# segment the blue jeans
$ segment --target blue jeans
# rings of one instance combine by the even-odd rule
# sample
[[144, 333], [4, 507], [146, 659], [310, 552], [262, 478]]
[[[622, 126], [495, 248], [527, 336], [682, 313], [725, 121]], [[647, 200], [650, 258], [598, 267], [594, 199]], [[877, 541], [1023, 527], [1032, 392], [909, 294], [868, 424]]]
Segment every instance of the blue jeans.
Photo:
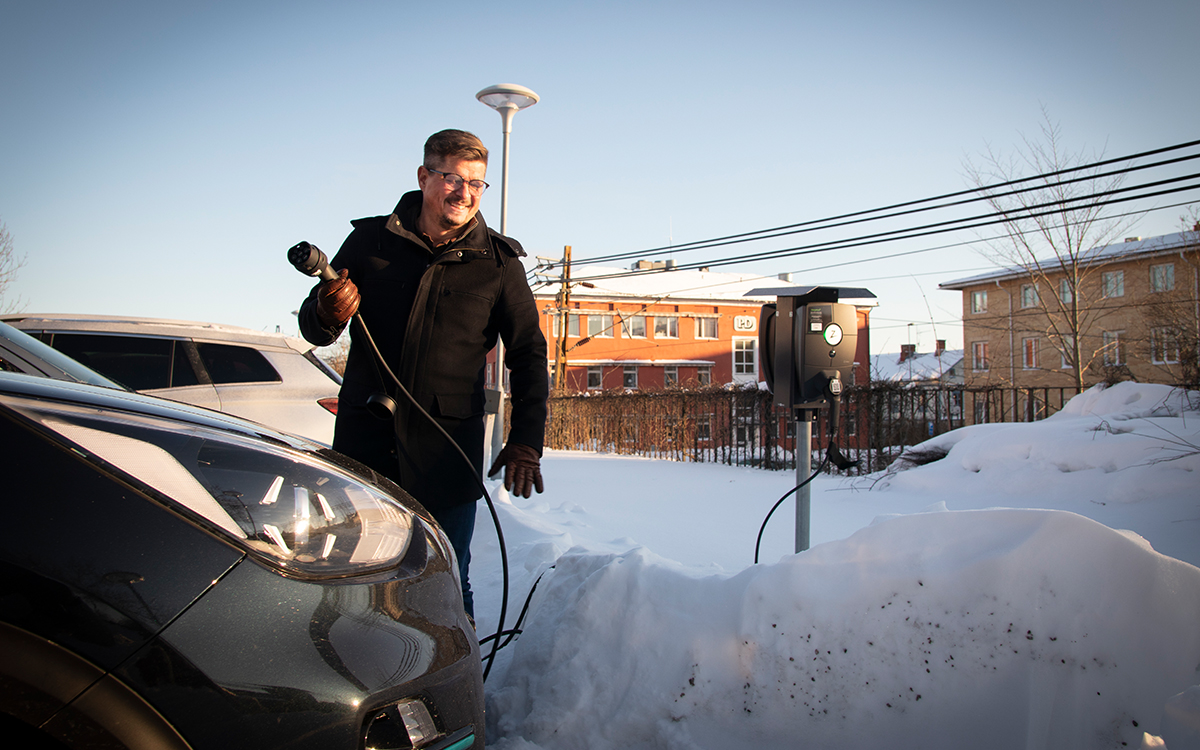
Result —
[[458, 559], [460, 579], [463, 595], [463, 603], [466, 613], [473, 618], [473, 598], [469, 582], [468, 572], [471, 557], [470, 548], [475, 524], [477, 501], [464, 504], [432, 513], [449, 539]]

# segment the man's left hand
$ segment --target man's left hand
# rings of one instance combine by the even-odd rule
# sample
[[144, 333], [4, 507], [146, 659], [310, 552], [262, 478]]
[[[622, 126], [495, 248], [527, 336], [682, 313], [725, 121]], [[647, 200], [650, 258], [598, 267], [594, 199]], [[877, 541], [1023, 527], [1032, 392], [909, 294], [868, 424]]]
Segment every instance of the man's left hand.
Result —
[[540, 457], [534, 449], [523, 444], [510, 442], [498, 454], [488, 473], [489, 478], [495, 476], [503, 466], [505, 472], [504, 477], [504, 487], [514, 494], [528, 499], [536, 487], [536, 493], [542, 493], [544, 488], [540, 468]]

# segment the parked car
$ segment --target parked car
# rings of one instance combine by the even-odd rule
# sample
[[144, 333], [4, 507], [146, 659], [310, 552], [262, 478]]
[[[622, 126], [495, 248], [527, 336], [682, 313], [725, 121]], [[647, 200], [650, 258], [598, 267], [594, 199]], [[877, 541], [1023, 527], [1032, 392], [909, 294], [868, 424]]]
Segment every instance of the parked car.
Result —
[[222, 411], [331, 445], [341, 377], [313, 353], [313, 347], [302, 339], [219, 324], [139, 318], [74, 315], [4, 315], [0, 319], [36, 337], [88, 367], [135, 391]]
[[6, 464], [3, 510], [11, 532], [0, 547], [0, 733], [17, 747], [218, 749], [236, 748], [422, 748], [461, 750], [484, 747], [483, 692], [479, 648], [463, 608], [452, 547], [427, 512], [396, 485], [318, 443], [219, 413], [128, 392], [0, 371], [0, 444]]
[[39, 340], [0, 321], [0, 371], [17, 372], [56, 379], [120, 389], [124, 387], [72, 359]]

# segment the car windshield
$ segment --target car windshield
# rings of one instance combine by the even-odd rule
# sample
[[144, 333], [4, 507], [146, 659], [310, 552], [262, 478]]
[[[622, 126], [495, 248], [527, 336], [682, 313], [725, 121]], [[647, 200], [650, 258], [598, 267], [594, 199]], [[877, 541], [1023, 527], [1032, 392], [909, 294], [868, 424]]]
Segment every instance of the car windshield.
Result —
[[[7, 349], [11, 349], [19, 356], [25, 359], [41, 363], [62, 373], [68, 379], [87, 384], [128, 391], [126, 387], [100, 374], [41, 341], [5, 323], [0, 322], [0, 339]], [[15, 367], [19, 371], [26, 371], [22, 368]]]

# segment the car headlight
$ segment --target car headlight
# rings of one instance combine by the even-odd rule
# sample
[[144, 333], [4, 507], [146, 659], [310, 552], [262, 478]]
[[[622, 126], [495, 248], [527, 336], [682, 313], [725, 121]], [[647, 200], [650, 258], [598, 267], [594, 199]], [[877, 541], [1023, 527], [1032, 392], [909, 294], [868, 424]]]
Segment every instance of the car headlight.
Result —
[[260, 559], [293, 575], [310, 579], [355, 575], [392, 567], [402, 559], [413, 536], [413, 513], [380, 489], [319, 456], [228, 432], [141, 414], [119, 413], [82, 406], [5, 398], [7, 404], [44, 427], [76, 453], [110, 466], [157, 496], [196, 517]]

